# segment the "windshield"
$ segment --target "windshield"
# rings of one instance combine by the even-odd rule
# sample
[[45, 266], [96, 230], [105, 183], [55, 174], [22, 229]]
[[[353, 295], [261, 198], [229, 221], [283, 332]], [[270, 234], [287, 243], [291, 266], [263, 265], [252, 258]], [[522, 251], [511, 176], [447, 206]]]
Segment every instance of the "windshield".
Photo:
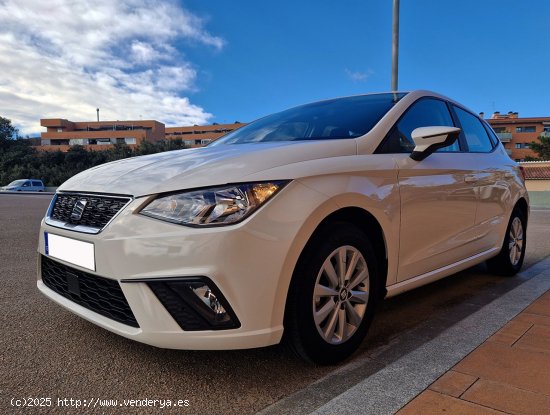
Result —
[[344, 139], [360, 137], [370, 131], [374, 126], [392, 107], [405, 94], [384, 93], [340, 98], [308, 104], [293, 108], [262, 118], [236, 130], [213, 142], [211, 146], [226, 144], [239, 144], [261, 142], [335, 139]]
[[20, 186], [27, 181], [24, 179], [22, 180], [17, 180], [12, 182], [7, 186]]

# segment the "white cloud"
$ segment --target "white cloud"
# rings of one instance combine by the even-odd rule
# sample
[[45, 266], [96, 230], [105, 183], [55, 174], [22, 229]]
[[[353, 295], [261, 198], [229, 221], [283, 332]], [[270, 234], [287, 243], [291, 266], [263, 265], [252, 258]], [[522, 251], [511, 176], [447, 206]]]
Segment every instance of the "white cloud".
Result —
[[345, 72], [349, 79], [350, 79], [355, 82], [362, 82], [367, 80], [370, 76], [374, 74], [374, 73], [375, 72], [370, 69], [367, 71], [353, 71], [346, 68]]
[[132, 0], [48, 0], [0, 0], [0, 115], [9, 118], [26, 134], [40, 132], [39, 118], [61, 117], [76, 120], [95, 119], [95, 108], [99, 106], [102, 119], [156, 119], [171, 125], [198, 124], [207, 122], [211, 115], [202, 108], [191, 103], [184, 93], [196, 90], [197, 72], [178, 50], [177, 45], [186, 42], [199, 44], [217, 50], [224, 46], [224, 40], [206, 31], [202, 20], [172, 1]]
[[131, 43], [131, 50], [134, 58], [137, 62], [145, 64], [161, 58], [161, 53], [154, 49], [150, 44], [136, 40]]

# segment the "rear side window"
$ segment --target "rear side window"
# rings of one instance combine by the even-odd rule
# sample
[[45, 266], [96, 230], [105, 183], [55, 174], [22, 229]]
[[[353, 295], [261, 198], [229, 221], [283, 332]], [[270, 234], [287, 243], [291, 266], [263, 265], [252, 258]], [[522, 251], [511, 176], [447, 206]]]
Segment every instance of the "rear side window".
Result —
[[36, 187], [41, 187], [43, 186], [42, 182], [38, 181], [34, 181], [33, 180], [32, 185]]
[[479, 119], [476, 116], [457, 107], [453, 107], [458, 118], [470, 152], [491, 152], [493, 148], [493, 144], [489, 138], [486, 130]]
[[[387, 136], [385, 141], [377, 152], [380, 153], [411, 153], [415, 146], [412, 136], [412, 131], [417, 128], [421, 127], [436, 126], [454, 126], [454, 124], [446, 103], [438, 99], [424, 98], [414, 103], [401, 118]], [[458, 140], [452, 145], [439, 150], [443, 152], [454, 151], [460, 151]]]
[[491, 126], [486, 122], [483, 122], [483, 124], [488, 134], [494, 148], [500, 142], [499, 138], [496, 136], [495, 132]]

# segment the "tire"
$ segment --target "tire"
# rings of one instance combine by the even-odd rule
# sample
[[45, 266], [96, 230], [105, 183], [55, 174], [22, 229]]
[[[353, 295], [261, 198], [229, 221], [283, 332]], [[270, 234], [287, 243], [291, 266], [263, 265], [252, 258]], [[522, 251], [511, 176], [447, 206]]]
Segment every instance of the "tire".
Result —
[[321, 365], [334, 364], [350, 356], [359, 346], [366, 335], [374, 314], [378, 299], [379, 281], [373, 248], [367, 236], [357, 228], [347, 223], [338, 222], [328, 225], [315, 235], [303, 252], [294, 273], [289, 291], [285, 316], [284, 341], [298, 356], [312, 363]]
[[488, 260], [487, 264], [489, 271], [497, 275], [508, 276], [512, 276], [516, 274], [520, 271], [524, 260], [526, 245], [526, 239], [527, 217], [523, 211], [516, 207], [513, 211], [508, 225], [501, 250], [497, 256]]

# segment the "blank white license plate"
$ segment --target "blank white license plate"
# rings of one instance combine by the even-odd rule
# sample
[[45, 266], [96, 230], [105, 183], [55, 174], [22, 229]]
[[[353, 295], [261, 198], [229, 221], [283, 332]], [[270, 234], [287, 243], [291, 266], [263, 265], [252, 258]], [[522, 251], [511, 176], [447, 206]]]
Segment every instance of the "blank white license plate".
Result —
[[46, 255], [55, 258], [89, 269], [95, 271], [95, 261], [94, 244], [45, 232], [44, 234], [45, 240], [45, 251]]

